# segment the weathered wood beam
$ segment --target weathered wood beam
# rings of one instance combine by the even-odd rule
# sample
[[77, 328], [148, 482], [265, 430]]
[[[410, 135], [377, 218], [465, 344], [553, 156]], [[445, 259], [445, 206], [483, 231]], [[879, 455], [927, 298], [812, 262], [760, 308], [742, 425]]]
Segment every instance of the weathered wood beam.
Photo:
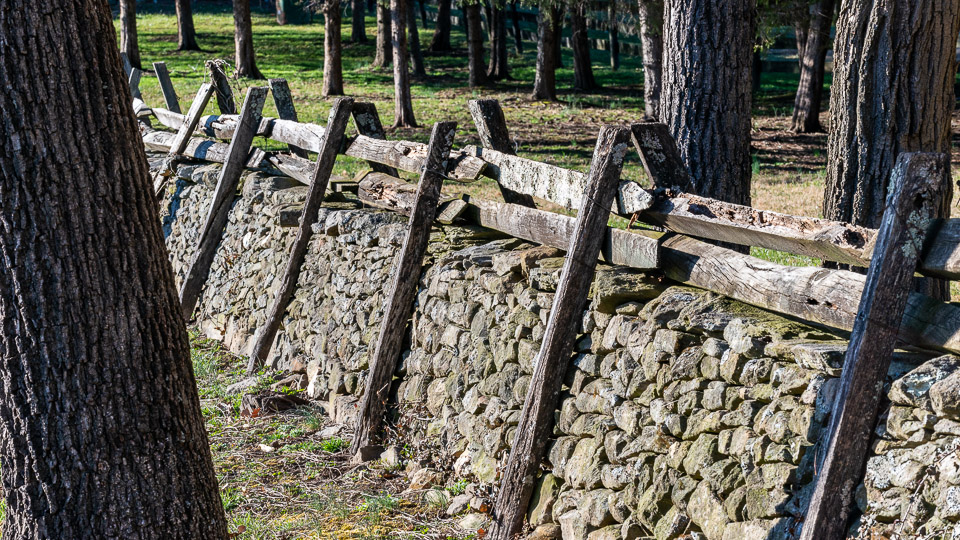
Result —
[[[354, 123], [359, 134], [373, 139], [382, 140], [386, 140], [386, 133], [384, 129], [379, 115], [373, 102], [355, 102], [353, 112]], [[371, 168], [376, 172], [384, 173], [393, 176], [399, 176], [397, 169], [390, 165], [381, 163], [374, 161], [367, 161]]]
[[178, 97], [174, 88], [167, 68], [164, 62], [154, 62], [153, 66], [164, 100], [166, 108], [176, 113], [180, 113], [181, 109], [179, 104]]
[[923, 245], [924, 235], [940, 204], [942, 179], [949, 162], [946, 154], [900, 154], [892, 175], [892, 186], [878, 233], [877, 245], [866, 279], [832, 411], [828, 429], [820, 438], [826, 451], [817, 468], [816, 486], [803, 524], [801, 540], [845, 539], [854, 499], [855, 488], [861, 479], [880, 407], [882, 393], [878, 391], [883, 385], [897, 341], [898, 332], [913, 283], [913, 275]]
[[432, 226], [437, 210], [437, 206], [444, 177], [441, 173], [442, 161], [450, 152], [456, 127], [455, 122], [441, 122], [434, 125], [429, 144], [425, 166], [420, 178], [415, 205], [410, 217], [406, 236], [399, 255], [395, 261], [385, 305], [381, 328], [374, 350], [369, 362], [370, 367], [364, 396], [361, 405], [353, 446], [359, 458], [370, 453], [366, 450], [379, 435], [394, 374], [401, 352], [403, 337], [412, 310]]
[[303, 264], [313, 232], [312, 227], [317, 221], [319, 211], [351, 113], [352, 98], [339, 98], [334, 103], [330, 112], [324, 139], [313, 173], [297, 232], [280, 285], [263, 324], [256, 332], [247, 367], [247, 373], [252, 374], [262, 367], [273, 344], [282, 322], [283, 316], [296, 289]]
[[171, 144], [167, 157], [154, 178], [154, 190], [158, 199], [161, 197], [172, 162], [178, 155], [182, 154], [187, 145], [203, 111], [206, 107], [213, 93], [213, 86], [208, 83], [203, 83], [198, 91]]
[[[287, 81], [282, 78], [275, 78], [268, 81], [277, 111], [280, 119], [297, 122], [298, 117], [289, 87]], [[307, 151], [295, 145], [290, 144], [289, 147], [290, 151], [295, 155], [302, 158], [308, 158], [309, 156]]]
[[[511, 142], [508, 129], [503, 112], [498, 100], [492, 99], [468, 100], [468, 107], [480, 137], [482, 146], [507, 154], [515, 155], [515, 151]], [[530, 195], [518, 192], [497, 183], [505, 202], [535, 208], [535, 202]]]
[[206, 66], [210, 75], [212, 83], [216, 89], [217, 104], [221, 114], [226, 114], [230, 115], [237, 114], [236, 103], [232, 89], [222, 67], [223, 62], [216, 60], [207, 60]]
[[244, 168], [256, 130], [259, 124], [268, 89], [264, 87], [253, 87], [248, 90], [241, 109], [239, 126], [234, 137], [231, 141], [226, 162], [221, 170], [195, 252], [180, 289], [181, 308], [185, 319], [189, 321], [195, 309], [225, 228], [240, 178]]
[[133, 67], [129, 73], [128, 82], [132, 97], [139, 99], [141, 98], [141, 93], [139, 87], [143, 72], [139, 68]]
[[490, 536], [491, 540], [509, 540], [520, 532], [547, 444], [552, 435], [554, 416], [579, 325], [594, 275], [600, 248], [596, 238], [602, 234], [608, 220], [608, 213], [616, 192], [630, 135], [629, 129], [605, 125], [600, 132], [581, 202], [581, 207], [571, 239], [539, 353], [534, 363], [534, 370], [506, 465], [503, 472], [498, 496], [493, 509]]
[[653, 188], [674, 188], [682, 190], [692, 190], [689, 174], [683, 162], [675, 141], [667, 126], [662, 123], [648, 122], [631, 124], [632, 141], [640, 156], [645, 170], [653, 183]]
[[120, 52], [120, 57], [123, 71], [128, 78], [132, 70], [132, 65], [127, 54], [124, 52]]
[[[196, 137], [191, 137], [181, 155], [185, 157], [217, 163], [226, 162], [230, 144]], [[149, 150], [169, 153], [175, 134], [142, 127], [141, 133], [145, 147]], [[290, 174], [288, 160], [280, 154], [267, 156], [263, 151], [257, 148], [252, 148], [246, 166], [250, 168], [258, 168], [263, 166], [263, 160], [269, 158], [271, 165], [275, 166], [274, 161], [282, 161], [288, 170], [277, 167], [283, 173], [300, 180], [297, 176]], [[302, 182], [309, 183], [309, 177]]]

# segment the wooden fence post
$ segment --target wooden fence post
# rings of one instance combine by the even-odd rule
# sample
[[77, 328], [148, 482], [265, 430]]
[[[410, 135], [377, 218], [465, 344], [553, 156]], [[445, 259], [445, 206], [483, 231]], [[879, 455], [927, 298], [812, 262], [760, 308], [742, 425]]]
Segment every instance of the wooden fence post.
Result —
[[821, 437], [825, 451], [821, 466], [817, 467], [816, 487], [809, 505], [801, 536], [805, 540], [844, 539], [857, 485], [861, 481], [869, 448], [870, 436], [875, 427], [882, 395], [881, 391], [896, 343], [927, 229], [932, 224], [941, 199], [944, 170], [949, 163], [947, 154], [900, 154], [892, 175], [891, 186], [857, 315], [844, 361], [839, 390], [835, 398], [829, 428]]
[[382, 423], [392, 379], [400, 356], [403, 337], [412, 310], [433, 221], [436, 215], [440, 192], [444, 177], [443, 164], [449, 153], [455, 133], [456, 122], [441, 122], [434, 125], [428, 148], [428, 153], [418, 186], [415, 205], [411, 213], [407, 232], [401, 251], [394, 264], [391, 281], [386, 300], [381, 328], [374, 352], [369, 362], [370, 367], [353, 446], [362, 457], [377, 435]]
[[140, 81], [142, 77], [142, 70], [137, 68], [133, 67], [129, 73], [128, 82], [132, 97], [139, 99], [142, 97], [139, 87]]
[[197, 125], [203, 112], [208, 104], [213, 92], [213, 86], [209, 83], [203, 83], [197, 93], [186, 116], [184, 122], [178, 130], [172, 142], [167, 157], [157, 172], [154, 179], [154, 190], [159, 200], [161, 196], [166, 182], [166, 177], [175, 158], [184, 152]]
[[[289, 87], [287, 81], [282, 78], [275, 78], [268, 81], [276, 108], [280, 119], [285, 120], [298, 121], [298, 117]], [[309, 155], [307, 151], [297, 146], [291, 144], [287, 146], [293, 154], [303, 158], [308, 158]]]
[[181, 113], [181, 108], [179, 104], [178, 97], [174, 88], [167, 68], [164, 62], [154, 62], [153, 66], [164, 100], [167, 109], [177, 113]]
[[211, 77], [211, 81], [216, 89], [216, 94], [218, 106], [221, 114], [237, 114], [234, 96], [228, 80], [219, 62], [215, 60], [207, 60], [206, 65]]
[[[386, 135], [374, 103], [370, 102], [355, 102], [353, 109], [353, 116], [355, 125], [359, 134], [375, 139], [382, 140], [386, 140]], [[368, 161], [368, 163], [373, 171], [391, 175], [389, 176], [399, 177], [399, 173], [396, 168], [384, 164]]]
[[616, 126], [604, 126], [599, 134], [574, 231], [567, 253], [540, 350], [535, 361], [534, 372], [526, 397], [492, 514], [493, 521], [489, 537], [494, 540], [510, 540], [521, 528], [552, 429], [558, 398], [570, 360], [579, 322], [582, 318], [602, 243], [596, 240], [602, 237], [608, 221], [611, 206], [618, 184], [630, 136], [630, 129]]
[[640, 156], [646, 173], [650, 176], [654, 188], [671, 188], [676, 187], [683, 190], [692, 189], [689, 174], [683, 162], [675, 141], [666, 124], [653, 122], [631, 124], [632, 141]]
[[195, 308], [204, 283], [207, 277], [226, 224], [239, 181], [247, 161], [251, 144], [259, 126], [268, 88], [264, 87], [254, 87], [249, 89], [243, 104], [235, 133], [230, 143], [227, 157], [220, 174], [191, 264], [184, 278], [180, 292], [181, 307], [185, 319], [189, 320]]
[[[511, 143], [508, 130], [502, 108], [496, 99], [468, 100], [468, 107], [480, 137], [482, 146], [506, 154], [515, 155], [514, 147]], [[529, 195], [514, 191], [502, 185], [498, 181], [498, 185], [505, 202], [524, 206], [532, 208], [536, 208], [533, 198]]]
[[307, 196], [301, 216], [298, 231], [287, 262], [282, 281], [264, 323], [257, 331], [247, 367], [247, 373], [253, 373], [262, 367], [275, 339], [287, 307], [296, 289], [302, 266], [312, 234], [312, 227], [317, 221], [318, 215], [334, 164], [343, 139], [346, 126], [350, 117], [353, 102], [352, 98], [339, 98], [334, 103], [329, 116]]
[[124, 73], [128, 78], [132, 70], [132, 65], [127, 54], [123, 52], [120, 52], [120, 56], [122, 67]]

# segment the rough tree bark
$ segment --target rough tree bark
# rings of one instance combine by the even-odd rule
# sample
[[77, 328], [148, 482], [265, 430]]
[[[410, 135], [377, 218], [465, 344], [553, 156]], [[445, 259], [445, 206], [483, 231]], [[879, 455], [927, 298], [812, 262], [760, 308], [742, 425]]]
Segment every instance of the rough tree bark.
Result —
[[416, 127], [411, 95], [406, 36], [406, 2], [412, 0], [390, 0], [391, 27], [392, 47], [394, 70], [395, 114], [393, 127]]
[[610, 65], [613, 70], [618, 70], [620, 65], [620, 60], [619, 56], [620, 52], [619, 36], [618, 17], [616, 0], [609, 0], [607, 26], [609, 43], [610, 47], [609, 51], [610, 55]]
[[201, 50], [196, 40], [195, 28], [192, 13], [191, 0], [176, 0], [175, 6], [178, 29], [178, 50], [182, 51], [189, 50]]
[[250, 0], [233, 0], [233, 7], [235, 34], [235, 67], [237, 76], [255, 79], [265, 79], [257, 67], [252, 37], [252, 25], [250, 7]]
[[392, 61], [391, 40], [391, 16], [389, 4], [388, 0], [378, 0], [376, 7], [377, 28], [375, 57], [372, 66], [378, 68], [384, 68], [391, 65]]
[[120, 50], [128, 56], [131, 66], [142, 69], [138, 43], [136, 20], [136, 0], [120, 0], [120, 20], [121, 24], [120, 35]]
[[555, 51], [553, 56], [555, 69], [563, 69], [562, 45], [563, 25], [565, 17], [564, 6], [562, 1], [555, 6], [556, 10], [555, 15], [552, 19], [553, 23], [553, 33], [555, 37], [553, 44]]
[[[130, 104], [131, 94], [121, 67], [111, 14], [106, 2], [89, 0], [9, 1], [0, 3], [0, 116], [0, 252], [5, 269], [0, 274], [0, 385], [0, 455], [6, 512], [2, 532], [4, 538], [29, 539], [52, 538], [227, 539], [228, 533], [192, 370], [189, 345], [160, 228], [144, 150]], [[70, 110], [78, 123], [60, 128], [63, 110]]]
[[[834, 75], [831, 90], [831, 116], [826, 185], [823, 212], [826, 218], [876, 228], [883, 213], [890, 175], [897, 156], [903, 152], [950, 152], [950, 117], [954, 106], [955, 46], [960, 23], [960, 0], [929, 2], [921, 0], [855, 0], [842, 3], [834, 46]], [[947, 217], [952, 194], [949, 166], [942, 176], [945, 190], [937, 217]], [[926, 293], [942, 299], [948, 293], [944, 282], [927, 283]]]
[[467, 0], [462, 6], [467, 24], [468, 58], [469, 72], [469, 87], [487, 86], [489, 82], [484, 68], [482, 39], [483, 35], [481, 24], [480, 3], [476, 0]]
[[419, 31], [417, 26], [415, 8], [413, 0], [407, 0], [407, 11], [408, 33], [410, 56], [413, 66], [413, 73], [415, 77], [425, 77], [426, 73], [424, 59], [421, 48], [419, 36]]
[[555, 44], [560, 38], [555, 32], [554, 20], [558, 15], [558, 10], [554, 7], [541, 6], [538, 15], [538, 34], [537, 53], [534, 88], [530, 99], [557, 101], [555, 72], [557, 63], [555, 56], [557, 51]]
[[420, 0], [418, 3], [421, 20], [421, 26], [425, 29], [427, 28], [428, 22], [427, 12], [424, 0]]
[[830, 39], [830, 30], [834, 9], [835, 0], [823, 0], [812, 5], [806, 35], [806, 41], [800, 54], [801, 76], [796, 94], [792, 122], [792, 130], [799, 133], [811, 133], [823, 131], [819, 121], [825, 68], [825, 61]]
[[324, 21], [324, 59], [323, 72], [322, 95], [327, 96], [343, 95], [342, 54], [341, 21], [340, 0], [326, 0], [323, 5]]
[[515, 50], [517, 55], [522, 55], [524, 50], [523, 45], [523, 40], [522, 31], [520, 23], [520, 17], [518, 9], [518, 0], [513, 0], [510, 5], [511, 7], [511, 12], [512, 24], [514, 35]]
[[364, 0], [352, 0], [352, 20], [351, 41], [355, 43], [366, 43], [368, 40], [365, 27], [365, 9]]
[[507, 14], [505, 8], [499, 5], [499, 0], [494, 0], [494, 4], [490, 12], [489, 28], [490, 48], [490, 58], [487, 75], [491, 79], [495, 81], [510, 79], [508, 60], [507, 43], [507, 29], [506, 31]]
[[577, 0], [571, 7], [570, 17], [571, 22], [574, 68], [574, 89], [581, 91], [591, 91], [598, 87], [593, 74], [591, 61], [589, 40], [586, 17], [588, 5], [588, 0]]
[[664, 7], [663, 0], [639, 0], [638, 4], [643, 61], [645, 114], [649, 119], [656, 120], [660, 118], [660, 102], [662, 90], [663, 42], [663, 23]]
[[690, 173], [691, 190], [700, 195], [749, 206], [751, 169], [750, 146], [751, 83], [751, 64], [754, 39], [754, 8], [752, 0], [668, 0], [665, 5], [664, 34], [665, 51], [660, 116], [677, 141], [681, 156]]
[[452, 0], [438, 0], [438, 13], [433, 36], [430, 44], [428, 50], [432, 52], [447, 52], [451, 50], [450, 36], [451, 30], [451, 8]]

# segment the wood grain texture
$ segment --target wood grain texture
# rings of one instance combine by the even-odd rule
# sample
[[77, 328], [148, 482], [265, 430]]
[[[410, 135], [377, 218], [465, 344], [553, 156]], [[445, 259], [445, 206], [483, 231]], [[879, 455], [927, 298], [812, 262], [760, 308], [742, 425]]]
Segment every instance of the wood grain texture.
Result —
[[[190, 158], [218, 163], [225, 163], [229, 150], [229, 144], [196, 137], [191, 137], [181, 155]], [[171, 147], [175, 134], [168, 132], [158, 131], [142, 126], [141, 135], [146, 149], [155, 151], [168, 152]], [[258, 168], [264, 166], [263, 161], [269, 157], [261, 150], [256, 148], [251, 148], [246, 165], [249, 168]], [[290, 171], [281, 169], [283, 173], [296, 178]], [[308, 179], [303, 182], [308, 184]], [[288, 160], [284, 160], [285, 166]]]
[[221, 170], [192, 261], [181, 284], [180, 298], [183, 315], [187, 321], [191, 318], [206, 280], [218, 246], [228, 219], [239, 181], [247, 160], [252, 142], [259, 124], [267, 92], [267, 87], [251, 87], [248, 91], [241, 110], [239, 126], [234, 137], [231, 141], [226, 162]]
[[370, 367], [364, 396], [362, 401], [353, 447], [359, 454], [377, 438], [386, 412], [386, 403], [401, 350], [404, 333], [411, 314], [432, 226], [437, 210], [437, 206], [443, 181], [441, 170], [443, 158], [448, 155], [453, 142], [456, 126], [454, 122], [443, 122], [435, 124], [431, 134], [426, 165], [420, 179], [417, 191], [416, 202], [410, 217], [406, 236], [399, 255], [394, 263], [380, 330], [374, 350], [369, 362]]
[[688, 191], [692, 190], [689, 174], [683, 162], [677, 145], [667, 125], [659, 122], [646, 122], [631, 124], [632, 141], [640, 156], [646, 173], [653, 183], [654, 188], [673, 188]]
[[323, 143], [315, 166], [295, 239], [285, 268], [280, 286], [271, 305], [264, 323], [256, 332], [247, 367], [247, 373], [252, 374], [262, 367], [279, 331], [283, 316], [296, 289], [302, 267], [313, 231], [312, 226], [317, 222], [318, 214], [351, 113], [352, 98], [339, 98], [334, 103], [330, 113]]
[[203, 83], [197, 93], [187, 114], [182, 119], [178, 130], [170, 145], [170, 149], [167, 158], [154, 177], [154, 191], [159, 199], [166, 183], [166, 177], [169, 173], [171, 163], [176, 156], [181, 155], [188, 144], [190, 138], [199, 121], [200, 116], [208, 104], [214, 90], [213, 86], [208, 83]]
[[[285, 78], [275, 78], [268, 81], [276, 108], [280, 119], [298, 122], [298, 117], [289, 86]], [[295, 145], [290, 144], [289, 149], [295, 155], [304, 158], [308, 158], [309, 156], [307, 151]]]
[[[359, 134], [373, 139], [386, 140], [386, 134], [377, 110], [373, 102], [354, 102], [353, 112], [354, 124]], [[384, 173], [393, 176], [399, 176], [397, 169], [390, 165], [384, 164], [374, 161], [367, 161], [371, 168], [376, 172]]]
[[802, 540], [843, 539], [846, 535], [857, 485], [861, 480], [882, 397], [881, 392], [897, 340], [898, 332], [913, 284], [913, 274], [923, 247], [924, 236], [929, 224], [937, 214], [942, 194], [942, 177], [949, 164], [947, 154], [901, 154], [891, 177], [891, 189], [879, 230], [875, 255], [867, 275], [831, 415], [829, 427], [820, 437], [826, 454], [817, 468], [816, 487], [809, 505], [801, 536]]
[[608, 210], [614, 199], [630, 135], [628, 128], [604, 126], [600, 132], [581, 202], [581, 207], [571, 239], [540, 350], [535, 361], [533, 376], [525, 400], [492, 514], [493, 521], [489, 535], [492, 540], [509, 540], [520, 531], [552, 429], [560, 390], [570, 360], [577, 327], [582, 316], [601, 246], [595, 239], [602, 234], [608, 220]]
[[212, 82], [216, 90], [217, 103], [221, 114], [237, 114], [236, 103], [232, 89], [224, 72], [220, 61], [212, 60], [207, 60], [206, 66]]
[[[482, 146], [506, 154], [515, 155], [515, 150], [510, 138], [508, 129], [502, 109], [498, 101], [494, 99], [483, 99], [481, 100], [468, 100], [468, 107], [479, 134]], [[497, 183], [505, 202], [516, 204], [532, 208], [536, 207], [533, 198], [528, 194], [518, 192]], [[503, 36], [503, 46], [505, 51], [505, 36]], [[503, 18], [503, 13], [500, 9], [500, 18]]]
[[153, 66], [164, 100], [166, 108], [174, 112], [180, 113], [181, 109], [179, 103], [178, 97], [173, 85], [167, 68], [165, 62], [154, 62]]
[[131, 95], [135, 98], [141, 98], [141, 95], [139, 87], [143, 72], [139, 68], [133, 67], [130, 72], [128, 81], [130, 89]]

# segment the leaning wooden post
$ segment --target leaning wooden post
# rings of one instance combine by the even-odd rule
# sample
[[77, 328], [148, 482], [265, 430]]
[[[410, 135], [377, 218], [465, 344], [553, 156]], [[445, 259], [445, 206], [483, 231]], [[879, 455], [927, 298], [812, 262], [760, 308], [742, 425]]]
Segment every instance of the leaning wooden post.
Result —
[[618, 186], [622, 167], [630, 136], [629, 128], [604, 125], [599, 134], [574, 231], [569, 246], [540, 350], [535, 362], [534, 373], [525, 400], [492, 515], [491, 540], [509, 540], [520, 531], [552, 429], [559, 395], [572, 353], [577, 327], [582, 318], [601, 246], [597, 239], [602, 238], [608, 221], [611, 205]]
[[137, 98], [142, 98], [139, 86], [142, 76], [143, 71], [135, 67], [132, 67], [128, 77], [128, 82], [132, 97]]
[[[377, 111], [374, 103], [370, 102], [355, 102], [353, 109], [353, 116], [355, 125], [359, 134], [375, 139], [382, 140], [386, 140], [386, 134]], [[399, 177], [399, 173], [396, 168], [375, 162], [367, 161], [373, 171], [391, 175], [389, 176]]]
[[[268, 81], [276, 108], [280, 119], [285, 120], [298, 121], [298, 117], [289, 87], [287, 81], [282, 78], [275, 78]], [[309, 158], [308, 151], [294, 145], [289, 145], [289, 149], [293, 154], [303, 158]]]
[[154, 178], [154, 190], [159, 200], [162, 195], [167, 176], [171, 169], [173, 161], [184, 152], [204, 110], [209, 102], [213, 92], [213, 86], [209, 83], [203, 83], [194, 99], [183, 123], [173, 139], [167, 156]]
[[[508, 130], [503, 112], [498, 100], [492, 99], [468, 100], [468, 107], [480, 137], [482, 146], [506, 154], [515, 155], [514, 147], [511, 143]], [[514, 191], [497, 183], [505, 202], [516, 204], [532, 208], [536, 208], [533, 198], [529, 195]]]
[[949, 163], [946, 154], [900, 154], [891, 177], [891, 190], [889, 194], [846, 355], [829, 427], [821, 440], [825, 453], [816, 478], [816, 487], [803, 525], [801, 538], [807, 540], [844, 539], [856, 488], [862, 478], [872, 432], [875, 428], [882, 395], [880, 391], [887, 373], [908, 299], [913, 287], [913, 276], [923, 247], [924, 237], [940, 204], [944, 172]]
[[212, 60], [207, 60], [206, 65], [208, 70], [213, 84], [216, 89], [217, 99], [218, 106], [221, 114], [236, 114], [236, 103], [228, 80], [222, 68], [220, 61]]
[[434, 125], [417, 191], [416, 201], [410, 216], [407, 233], [400, 253], [395, 262], [379, 335], [374, 352], [369, 363], [370, 367], [353, 446], [361, 457], [377, 435], [386, 411], [386, 404], [394, 372], [399, 360], [404, 333], [412, 310], [433, 221], [436, 215], [440, 192], [444, 177], [443, 164], [451, 148], [456, 127], [456, 122], [441, 122]]
[[281, 284], [276, 294], [265, 321], [255, 335], [253, 348], [250, 354], [246, 372], [252, 373], [260, 369], [263, 365], [275, 339], [287, 307], [296, 289], [302, 266], [312, 234], [312, 226], [317, 222], [319, 211], [337, 155], [344, 137], [346, 126], [349, 120], [353, 103], [352, 98], [339, 98], [334, 103], [329, 116], [307, 196], [295, 240], [288, 259]]
[[189, 320], [195, 308], [204, 283], [207, 277], [226, 224], [239, 181], [247, 161], [251, 145], [261, 121], [263, 108], [267, 93], [267, 87], [254, 87], [249, 89], [243, 103], [236, 130], [230, 143], [226, 160], [220, 172], [218, 180], [193, 258], [180, 289], [181, 308], [185, 319]]
[[181, 108], [179, 104], [178, 97], [174, 88], [167, 68], [164, 62], [154, 62], [153, 66], [164, 100], [167, 109], [174, 112], [181, 113]]
[[678, 188], [684, 190], [693, 190], [687, 169], [683, 162], [674, 138], [665, 124], [653, 122], [631, 124], [632, 141], [640, 156], [646, 173], [650, 176], [654, 188]]

